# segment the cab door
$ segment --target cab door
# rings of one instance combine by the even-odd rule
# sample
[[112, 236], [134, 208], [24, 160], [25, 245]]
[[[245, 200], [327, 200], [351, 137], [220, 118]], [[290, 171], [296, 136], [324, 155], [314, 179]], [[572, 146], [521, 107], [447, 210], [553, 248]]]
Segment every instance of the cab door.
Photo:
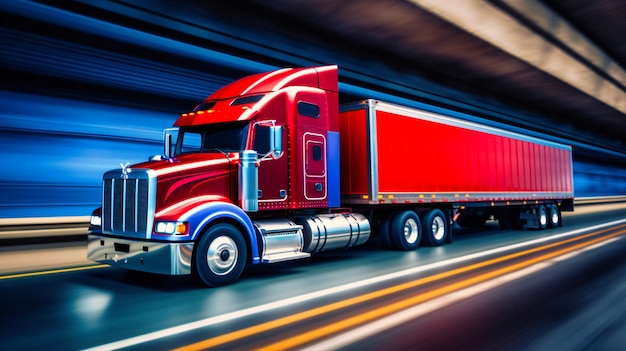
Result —
[[[287, 198], [288, 200], [288, 186], [289, 182], [288, 169], [288, 158], [284, 155], [277, 159], [267, 159], [259, 163], [258, 174], [258, 193], [259, 209], [276, 209], [288, 207]], [[262, 156], [270, 152], [269, 127], [263, 126], [255, 126], [255, 136], [254, 149]], [[283, 130], [283, 140], [285, 140], [285, 133]]]
[[305, 200], [326, 200], [327, 196], [327, 180], [326, 157], [326, 139], [324, 135], [310, 132], [303, 134], [304, 168]]

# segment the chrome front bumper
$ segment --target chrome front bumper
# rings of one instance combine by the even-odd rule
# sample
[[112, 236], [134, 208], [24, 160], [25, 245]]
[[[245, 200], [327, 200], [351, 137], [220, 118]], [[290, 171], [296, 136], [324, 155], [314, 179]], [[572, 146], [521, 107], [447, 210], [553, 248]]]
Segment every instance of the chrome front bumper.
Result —
[[169, 275], [183, 275], [191, 273], [191, 264], [194, 242], [182, 243], [173, 243], [155, 242], [139, 240], [133, 240], [90, 234], [88, 237], [88, 243], [87, 258], [93, 261], [127, 269]]

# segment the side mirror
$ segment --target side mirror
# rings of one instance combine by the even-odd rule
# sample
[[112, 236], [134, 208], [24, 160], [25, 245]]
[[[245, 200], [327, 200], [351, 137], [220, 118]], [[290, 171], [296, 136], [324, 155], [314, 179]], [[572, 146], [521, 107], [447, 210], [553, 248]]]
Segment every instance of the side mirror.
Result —
[[164, 154], [166, 159], [172, 158], [174, 154], [174, 148], [176, 145], [174, 137], [177, 137], [178, 135], [179, 128], [168, 128], [163, 131], [164, 142]]
[[283, 151], [282, 146], [282, 126], [270, 126], [270, 156], [274, 159], [278, 159], [281, 155]]

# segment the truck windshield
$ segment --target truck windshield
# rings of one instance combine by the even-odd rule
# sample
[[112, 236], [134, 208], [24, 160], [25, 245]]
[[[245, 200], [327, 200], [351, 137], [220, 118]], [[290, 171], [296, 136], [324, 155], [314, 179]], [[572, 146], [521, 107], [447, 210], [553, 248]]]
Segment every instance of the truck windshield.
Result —
[[246, 140], [248, 129], [248, 122], [239, 122], [237, 123], [228, 123], [216, 124], [188, 127], [181, 127], [178, 136], [175, 155], [191, 153], [210, 152], [225, 152], [240, 151], [245, 149]]

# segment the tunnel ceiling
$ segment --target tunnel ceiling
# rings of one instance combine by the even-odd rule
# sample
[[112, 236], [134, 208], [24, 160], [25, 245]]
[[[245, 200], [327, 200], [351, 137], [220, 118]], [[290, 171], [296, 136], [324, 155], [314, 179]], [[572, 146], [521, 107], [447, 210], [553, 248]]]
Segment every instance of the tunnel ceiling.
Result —
[[[521, 108], [539, 112], [554, 123], [553, 128], [573, 126], [575, 130], [591, 134], [598, 140], [603, 139], [617, 150], [624, 150], [626, 139], [625, 77], [626, 57], [626, 36], [616, 33], [626, 33], [626, 2], [614, 0], [592, 1], [577, 0], [515, 1], [488, 1], [472, 10], [481, 11], [488, 6], [492, 12], [509, 18], [494, 24], [493, 31], [501, 31], [502, 37], [494, 39], [489, 33], [485, 36], [472, 32], [480, 19], [471, 19], [468, 26], [453, 20], [464, 15], [438, 8], [444, 6], [453, 7], [458, 3], [429, 1], [380, 0], [350, 1], [317, 0], [311, 1], [278, 0], [257, 2], [283, 15], [303, 21], [341, 39], [383, 53], [398, 66], [410, 67], [424, 72], [447, 85], [493, 97]], [[551, 64], [557, 68], [541, 67], [542, 63], [533, 59], [546, 53], [539, 51], [518, 52], [512, 55], [507, 49], [506, 40], [527, 40], [516, 33], [520, 28], [531, 33], [548, 52], [555, 49], [564, 52], [564, 58]], [[608, 99], [594, 92], [592, 85], [603, 85], [602, 90], [609, 86], [613, 89]], [[567, 71], [577, 71], [580, 65], [590, 72], [569, 80]], [[546, 23], [532, 16], [538, 13], [552, 22]], [[600, 52], [595, 57], [590, 51]], [[606, 65], [607, 60], [611, 61], [611, 66]]]
[[588, 37], [622, 65], [622, 67], [626, 67], [626, 35], [622, 35], [626, 32], [626, 2], [619, 0], [598, 0], [594, 1], [580, 0], [543, 0], [551, 7], [572, 23]]
[[[60, 2], [41, 0], [39, 2], [128, 27], [276, 66], [299, 66], [334, 63], [340, 65], [341, 81], [384, 91], [397, 95], [480, 115], [481, 111], [496, 111], [481, 116], [618, 152], [622, 163], [626, 156], [626, 39], [625, 2], [618, 0], [495, 0], [473, 1], [407, 0], [245, 0], [219, 1], [189, 0], [182, 6], [175, 2], [160, 0], [95, 2], [91, 1]], [[191, 69], [211, 69], [199, 65]]]

